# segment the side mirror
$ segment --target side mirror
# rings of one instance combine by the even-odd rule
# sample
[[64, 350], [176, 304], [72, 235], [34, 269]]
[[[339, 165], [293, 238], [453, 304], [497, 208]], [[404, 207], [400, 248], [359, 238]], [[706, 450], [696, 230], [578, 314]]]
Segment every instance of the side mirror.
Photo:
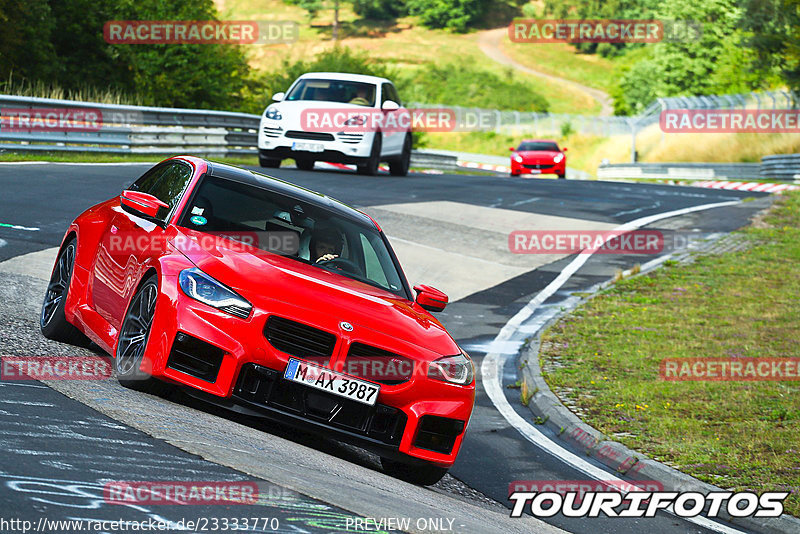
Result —
[[563, 152], [567, 152], [568, 150], [569, 149], [565, 147], [560, 150]]
[[385, 100], [381, 106], [382, 111], [395, 111], [399, 109], [400, 107], [398, 103], [390, 100]]
[[449, 300], [447, 295], [439, 290], [430, 286], [424, 285], [418, 285], [413, 287], [417, 294], [415, 302], [420, 306], [425, 309], [432, 312], [440, 312], [444, 310]]
[[284, 100], [285, 94], [284, 92], [278, 92], [274, 94], [273, 93], [272, 100], [276, 102], [280, 102]]
[[513, 147], [509, 147], [509, 150], [512, 152], [516, 151], [515, 150], [515, 148]]
[[153, 195], [136, 191], [128, 190], [124, 190], [120, 196], [120, 203], [123, 209], [135, 215], [150, 219], [156, 219], [159, 209], [164, 208], [169, 208], [169, 205], [161, 201]]

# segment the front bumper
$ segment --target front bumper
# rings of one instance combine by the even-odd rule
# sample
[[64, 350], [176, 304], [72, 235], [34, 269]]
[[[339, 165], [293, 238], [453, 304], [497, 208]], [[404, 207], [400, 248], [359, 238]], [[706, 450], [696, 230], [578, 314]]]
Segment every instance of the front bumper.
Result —
[[[281, 377], [291, 355], [274, 348], [264, 334], [267, 319], [273, 314], [283, 317], [302, 317], [304, 323], [315, 322], [315, 315], [322, 317], [320, 312], [299, 309], [290, 304], [276, 302], [270, 314], [256, 307], [248, 320], [239, 319], [189, 298], [178, 289], [176, 280], [163, 280], [158, 305], [142, 368], [153, 376], [192, 388], [194, 394], [238, 412], [263, 416], [359, 445], [384, 456], [418, 460], [448, 467], [455, 462], [474, 404], [474, 384], [466, 387], [430, 379], [417, 373], [403, 384], [382, 384], [376, 405], [371, 407], [285, 380]], [[192, 355], [202, 363], [193, 365]]]
[[551, 162], [533, 163], [526, 162], [522, 163], [519, 163], [511, 159], [511, 174], [552, 174], [561, 175], [565, 174], [566, 165], [564, 160], [556, 164]]
[[[340, 163], [356, 163], [364, 160], [369, 157], [375, 132], [343, 132], [335, 133], [305, 132], [282, 124], [283, 121], [273, 121], [262, 118], [258, 136], [258, 146], [261, 156], [279, 159], [290, 158], [303, 158]], [[295, 143], [312, 143], [322, 145], [325, 151], [319, 152], [296, 150], [292, 148]]]

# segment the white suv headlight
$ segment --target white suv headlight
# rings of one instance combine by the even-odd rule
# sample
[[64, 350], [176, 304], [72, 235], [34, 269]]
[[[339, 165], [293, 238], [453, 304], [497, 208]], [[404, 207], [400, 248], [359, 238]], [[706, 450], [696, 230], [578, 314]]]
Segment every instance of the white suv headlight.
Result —
[[364, 115], [356, 115], [349, 118], [345, 121], [345, 125], [350, 126], [364, 126], [367, 122], [367, 117]]
[[269, 119], [278, 121], [282, 119], [282, 115], [276, 107], [269, 107], [266, 109], [265, 116], [268, 120]]
[[468, 385], [472, 383], [474, 376], [474, 370], [472, 362], [464, 353], [456, 355], [440, 358], [430, 363], [428, 371], [428, 377], [437, 380], [463, 385]]

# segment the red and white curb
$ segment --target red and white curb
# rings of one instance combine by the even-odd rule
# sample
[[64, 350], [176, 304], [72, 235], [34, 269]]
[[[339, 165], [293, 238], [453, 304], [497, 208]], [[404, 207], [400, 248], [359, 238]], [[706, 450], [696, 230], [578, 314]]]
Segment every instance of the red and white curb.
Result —
[[457, 164], [460, 167], [475, 169], [486, 170], [495, 172], [506, 173], [510, 173], [510, 168], [506, 166], [500, 165], [480, 163], [476, 162], [458, 161]]
[[[317, 162], [317, 166], [318, 165], [325, 169], [349, 170], [356, 171], [356, 165], [348, 164], [335, 163], [325, 162]], [[414, 172], [425, 174], [444, 174], [444, 171], [429, 169], [424, 170], [415, 170]], [[385, 172], [389, 172], [389, 167], [385, 165], [380, 165], [378, 170]]]
[[[510, 173], [510, 168], [506, 166], [464, 161], [458, 161], [457, 165], [463, 168], [484, 170], [502, 173]], [[326, 162], [316, 162], [324, 169], [349, 170], [356, 170], [356, 166], [351, 164], [346, 164]], [[432, 169], [418, 169], [413, 172], [425, 174], [444, 174], [444, 171]], [[385, 165], [380, 165], [379, 170], [389, 173], [389, 168]]]
[[701, 181], [699, 182], [678, 182], [679, 185], [687, 185], [715, 189], [735, 190], [744, 191], [775, 193], [780, 193], [784, 191], [791, 191], [800, 189], [797, 185], [784, 184], [749, 182], [713, 181]]

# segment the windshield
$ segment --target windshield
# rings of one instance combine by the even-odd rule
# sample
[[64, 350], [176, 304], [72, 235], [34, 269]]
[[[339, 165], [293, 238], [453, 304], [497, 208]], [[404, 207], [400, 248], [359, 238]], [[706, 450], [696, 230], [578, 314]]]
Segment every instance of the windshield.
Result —
[[287, 101], [319, 101], [343, 103], [347, 103], [365, 106], [374, 106], [375, 102], [376, 87], [374, 84], [350, 81], [317, 79], [302, 79], [292, 88], [286, 97]]
[[522, 142], [517, 149], [518, 152], [525, 151], [559, 151], [557, 144], [553, 142]]
[[406, 298], [404, 286], [384, 239], [374, 226], [360, 224], [321, 207], [259, 187], [213, 176], [206, 176], [187, 205], [181, 218], [180, 226], [194, 230], [230, 239], [304, 263], [309, 264], [388, 291]]

